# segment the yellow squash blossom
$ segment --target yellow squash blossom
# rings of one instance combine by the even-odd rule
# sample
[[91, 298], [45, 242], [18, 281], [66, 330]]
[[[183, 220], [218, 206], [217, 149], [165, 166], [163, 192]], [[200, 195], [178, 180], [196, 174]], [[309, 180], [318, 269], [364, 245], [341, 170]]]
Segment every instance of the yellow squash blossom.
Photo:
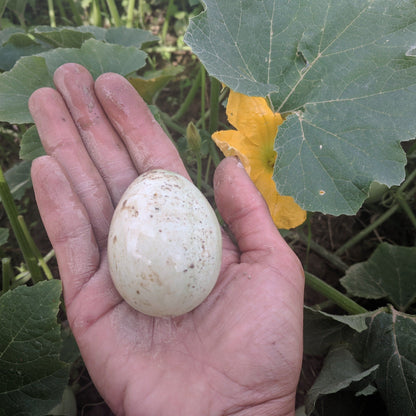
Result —
[[226, 113], [229, 121], [237, 130], [217, 131], [211, 136], [225, 156], [238, 156], [244, 167], [254, 183], [261, 193], [266, 201], [274, 222], [278, 228], [285, 229], [293, 228], [303, 223], [306, 218], [306, 212], [297, 205], [292, 197], [279, 195], [272, 177], [275, 162], [277, 154], [274, 150], [274, 142], [279, 125], [283, 122], [281, 115], [272, 111], [263, 97], [251, 97], [231, 91], [229, 96]]

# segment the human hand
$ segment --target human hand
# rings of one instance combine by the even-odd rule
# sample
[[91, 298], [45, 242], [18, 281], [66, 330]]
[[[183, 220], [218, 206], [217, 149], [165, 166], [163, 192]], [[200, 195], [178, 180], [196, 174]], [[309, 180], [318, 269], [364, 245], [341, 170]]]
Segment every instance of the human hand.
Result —
[[294, 404], [302, 357], [303, 275], [298, 259], [282, 238], [270, 218], [266, 204], [238, 161], [232, 158], [224, 159], [217, 168], [214, 179], [215, 200], [220, 213], [234, 235], [238, 248], [224, 233], [222, 270], [214, 290], [200, 306], [188, 314], [173, 318], [153, 318], [137, 312], [124, 302], [113, 286], [108, 270], [106, 246], [109, 226], [115, 206], [126, 188], [138, 175], [151, 169], [160, 168], [177, 172], [189, 178], [175, 147], [152, 117], [146, 105], [126, 79], [116, 74], [103, 74], [95, 82], [84, 68], [75, 64], [66, 64], [56, 71], [54, 78], [57, 91], [46, 87], [36, 91], [29, 100], [29, 107], [48, 155], [33, 161], [32, 176], [38, 206], [50, 240], [55, 250], [63, 285], [67, 316], [87, 368], [97, 388], [114, 412], [119, 415], [294, 415]]

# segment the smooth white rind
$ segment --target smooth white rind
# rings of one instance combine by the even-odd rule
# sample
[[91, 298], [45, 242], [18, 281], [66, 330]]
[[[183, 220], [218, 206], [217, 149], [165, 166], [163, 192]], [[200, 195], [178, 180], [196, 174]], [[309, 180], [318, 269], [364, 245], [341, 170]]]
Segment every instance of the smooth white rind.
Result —
[[110, 228], [108, 240], [108, 255], [110, 272], [115, 286], [122, 297], [135, 309], [152, 316], [178, 316], [190, 311], [203, 302], [216, 284], [221, 265], [222, 244], [220, 228], [214, 211], [204, 196], [190, 181], [175, 173], [162, 170], [153, 170], [140, 176], [131, 184], [123, 195], [114, 213]]

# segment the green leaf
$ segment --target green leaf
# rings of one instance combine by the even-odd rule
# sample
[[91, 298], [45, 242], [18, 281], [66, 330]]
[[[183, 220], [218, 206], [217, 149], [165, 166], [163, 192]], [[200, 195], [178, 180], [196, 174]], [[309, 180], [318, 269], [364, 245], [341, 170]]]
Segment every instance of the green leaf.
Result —
[[105, 35], [105, 40], [110, 43], [117, 44], [124, 46], [133, 46], [137, 48], [142, 48], [143, 44], [151, 42], [155, 42], [159, 40], [159, 38], [153, 35], [148, 31], [140, 29], [121, 27], [114, 27], [108, 29]]
[[77, 416], [77, 407], [76, 398], [73, 390], [68, 386], [67, 386], [64, 391], [61, 402], [51, 410], [48, 412], [48, 416]]
[[6, 6], [8, 2], [8, 0], [0, 0], [0, 18], [2, 17], [5, 10]]
[[0, 246], [6, 243], [8, 239], [9, 235], [9, 229], [1, 227], [0, 228]]
[[33, 122], [32, 118], [29, 112], [27, 103], [30, 96], [35, 90], [41, 87], [53, 87], [53, 83], [52, 78], [45, 63], [45, 59], [41, 57], [33, 56], [21, 58], [16, 64], [11, 71], [0, 74], [0, 121], [5, 121], [20, 124]]
[[389, 416], [416, 415], [416, 350], [415, 346], [416, 332], [416, 317], [398, 312], [391, 307], [390, 313], [380, 311], [372, 318], [368, 320], [368, 330], [360, 336], [364, 364], [367, 368], [379, 364], [376, 374], [375, 383], [388, 409]]
[[285, 114], [287, 118], [279, 129], [275, 145], [277, 153], [274, 176], [278, 192], [283, 195], [291, 195], [304, 209], [334, 214], [354, 214], [365, 200], [371, 182], [375, 181], [390, 186], [399, 184], [404, 178], [405, 155], [399, 142], [412, 139], [416, 132], [416, 60], [414, 55], [416, 23], [416, 9], [414, 2], [399, 0], [364, 0], [348, 2], [329, 0], [297, 0], [288, 2], [281, 0], [206, 0], [206, 10], [191, 21], [185, 39], [210, 73], [234, 90], [248, 95], [263, 96], [269, 95], [275, 110]]
[[306, 306], [304, 308], [304, 350], [305, 354], [314, 355], [324, 355], [332, 346], [347, 342], [357, 333], [359, 333], [367, 329], [366, 319], [373, 314], [371, 313], [356, 315], [335, 315], [315, 310]]
[[44, 51], [51, 48], [50, 46], [40, 43], [35, 40], [26, 33], [16, 33], [9, 37], [9, 38], [5, 44], [0, 48], [0, 70], [7, 71], [11, 69], [19, 59], [23, 56], [33, 55]]
[[133, 46], [140, 49], [144, 43], [157, 41], [159, 38], [153, 35], [149, 31], [133, 28], [117, 27], [106, 29], [94, 26], [64, 27], [36, 26], [30, 33], [35, 37], [56, 47], [71, 47], [80, 48], [84, 41], [92, 37], [99, 40], [114, 44], [118, 44], [122, 46]]
[[69, 366], [59, 359], [61, 344], [60, 327], [57, 322], [57, 314], [60, 302], [61, 284], [59, 280], [52, 280], [39, 283], [31, 287], [21, 286], [4, 294], [0, 299], [0, 326], [2, 330], [0, 334], [0, 373], [6, 377], [0, 377], [0, 416], [14, 415], [43, 416], [54, 406], [61, 401], [62, 395], [68, 379]]
[[82, 44], [81, 48], [59, 48], [47, 51], [36, 56], [22, 57], [11, 70], [0, 75], [0, 120], [18, 124], [34, 122], [29, 112], [27, 103], [30, 96], [35, 90], [41, 87], [53, 87], [53, 72], [61, 65], [68, 62], [78, 63], [86, 67], [92, 74], [95, 79], [104, 72], [115, 72], [123, 75], [127, 75], [145, 65], [146, 53], [134, 47], [127, 47], [105, 43], [91, 38]]
[[47, 26], [37, 26], [31, 30], [30, 34], [36, 38], [41, 40], [49, 44], [53, 47], [74, 48], [80, 48], [84, 41], [94, 36], [94, 33], [90, 33], [95, 29], [88, 30], [89, 26], [81, 30], [71, 27], [59, 27], [59, 28]]
[[31, 126], [24, 134], [21, 141], [20, 148], [19, 157], [23, 160], [33, 160], [38, 157], [46, 154], [42, 144], [40, 140], [36, 126]]
[[149, 71], [144, 74], [143, 77], [133, 77], [129, 78], [129, 81], [139, 93], [145, 101], [149, 104], [151, 104], [153, 98], [169, 81], [182, 72], [183, 72], [184, 68], [180, 66], [175, 66], [171, 65], [166, 67], [161, 70]]
[[27, 160], [28, 161], [22, 161], [18, 163], [8, 170], [4, 175], [6, 180], [14, 199], [19, 200], [23, 197], [27, 189], [32, 187], [30, 172], [31, 166], [31, 161]]
[[416, 299], [416, 247], [408, 247], [394, 246], [387, 243], [381, 243], [366, 262], [355, 264], [348, 269], [345, 276], [340, 280], [343, 285], [351, 295], [369, 299], [388, 298], [398, 310], [405, 311]]
[[13, 35], [19, 33], [23, 34], [26, 33], [23, 28], [18, 27], [14, 26], [12, 26], [0, 31], [0, 44], [2, 45], [6, 43], [10, 38]]
[[321, 371], [307, 395], [305, 402], [306, 414], [310, 415], [315, 408], [315, 404], [320, 396], [336, 393], [347, 388], [352, 388], [356, 391], [362, 390], [364, 386], [368, 386], [374, 378], [374, 374], [379, 365], [375, 365], [365, 371], [357, 360], [356, 361], [351, 352], [344, 347], [339, 347], [330, 351], [325, 360]]
[[68, 62], [78, 63], [86, 67], [91, 73], [95, 79], [100, 75], [107, 72], [115, 72], [123, 75], [127, 75], [144, 66], [146, 62], [146, 53], [134, 47], [126, 47], [118, 45], [105, 43], [94, 39], [89, 39], [83, 43], [80, 49], [72, 48], [55, 49], [39, 55], [45, 58], [47, 66], [51, 75], [61, 65]]

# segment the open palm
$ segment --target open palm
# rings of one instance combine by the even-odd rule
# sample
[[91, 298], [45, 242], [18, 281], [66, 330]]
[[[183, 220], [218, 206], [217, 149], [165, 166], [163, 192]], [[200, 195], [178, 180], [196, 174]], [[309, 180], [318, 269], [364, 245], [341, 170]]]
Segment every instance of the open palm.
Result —
[[192, 312], [176, 318], [153, 318], [137, 312], [125, 303], [114, 288], [108, 271], [106, 248], [108, 230], [114, 208], [127, 186], [141, 173], [158, 167], [189, 176], [173, 144], [154, 120], [146, 105], [127, 81], [117, 74], [103, 74], [95, 83], [84, 67], [68, 63], [56, 71], [54, 79], [57, 91], [49, 88], [37, 90], [30, 99], [30, 109], [48, 155], [33, 161], [32, 176], [38, 205], [48, 234], [56, 253], [63, 286], [68, 319], [86, 365], [97, 388], [114, 412], [121, 415], [293, 415], [295, 394], [301, 364], [302, 334], [303, 272], [296, 257], [281, 237], [271, 220], [265, 203], [237, 160], [225, 159], [217, 169], [214, 179], [215, 199], [220, 212], [236, 239], [236, 247], [224, 233], [222, 270], [217, 284], [207, 300]]

